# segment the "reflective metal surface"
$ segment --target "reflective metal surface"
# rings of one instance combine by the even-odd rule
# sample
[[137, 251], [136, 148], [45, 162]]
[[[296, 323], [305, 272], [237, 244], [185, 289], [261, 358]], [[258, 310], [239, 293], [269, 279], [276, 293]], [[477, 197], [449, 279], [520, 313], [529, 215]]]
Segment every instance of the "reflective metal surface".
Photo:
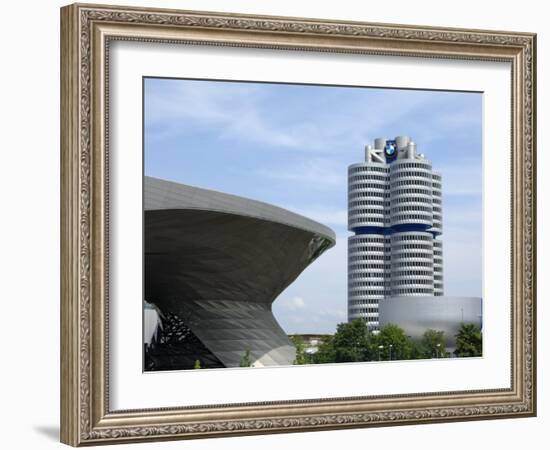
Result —
[[397, 325], [404, 329], [407, 334], [416, 340], [421, 340], [425, 331], [429, 329], [444, 331], [447, 339], [447, 348], [455, 348], [455, 337], [462, 323], [470, 323], [482, 328], [482, 299], [475, 297], [425, 296], [404, 296], [402, 297], [390, 297], [381, 301], [379, 305], [380, 315], [380, 326], [390, 323]]
[[217, 192], [145, 177], [145, 300], [154, 304], [163, 312], [177, 314], [209, 350], [227, 367], [238, 366], [248, 350], [254, 366], [293, 364], [295, 356], [294, 347], [272, 314], [271, 304], [277, 297], [306, 267], [335, 242], [335, 235], [329, 228], [289, 211], [260, 202]]

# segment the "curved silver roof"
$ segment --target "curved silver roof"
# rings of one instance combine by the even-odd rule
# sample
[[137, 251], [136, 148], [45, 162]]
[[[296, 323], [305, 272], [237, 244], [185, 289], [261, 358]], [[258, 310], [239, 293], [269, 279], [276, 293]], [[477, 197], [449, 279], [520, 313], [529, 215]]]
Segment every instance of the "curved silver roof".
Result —
[[335, 233], [327, 227], [300, 215], [262, 202], [149, 177], [144, 178], [144, 211], [145, 300], [156, 305], [163, 314], [176, 314], [209, 351], [227, 367], [238, 367], [245, 351], [249, 351], [255, 365], [291, 365], [295, 357], [295, 349], [273, 315], [271, 305], [283, 290], [291, 283], [320, 255], [335, 244]]
[[322, 235], [335, 243], [336, 238], [333, 230], [326, 226], [301, 215], [267, 203], [234, 195], [146, 176], [144, 183], [144, 210], [194, 209], [240, 215], [278, 223]]

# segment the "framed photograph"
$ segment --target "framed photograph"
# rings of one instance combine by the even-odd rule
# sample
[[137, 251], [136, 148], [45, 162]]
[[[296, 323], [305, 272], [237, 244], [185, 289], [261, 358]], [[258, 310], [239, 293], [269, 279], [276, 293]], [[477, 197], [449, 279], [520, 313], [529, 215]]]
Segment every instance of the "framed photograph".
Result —
[[61, 327], [61, 441], [69, 445], [84, 445], [534, 416], [536, 412], [536, 266], [535, 158], [536, 142], [536, 36], [532, 33], [474, 30], [76, 4], [61, 8]]

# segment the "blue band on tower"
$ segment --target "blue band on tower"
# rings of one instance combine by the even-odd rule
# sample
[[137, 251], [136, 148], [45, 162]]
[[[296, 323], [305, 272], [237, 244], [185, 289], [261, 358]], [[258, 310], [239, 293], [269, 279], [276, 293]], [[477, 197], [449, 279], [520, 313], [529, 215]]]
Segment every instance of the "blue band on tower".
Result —
[[386, 236], [394, 233], [409, 232], [428, 232], [433, 233], [434, 237], [441, 234], [441, 232], [430, 230], [431, 226], [422, 224], [401, 224], [398, 225], [387, 227], [365, 226], [353, 228], [352, 230], [356, 235], [375, 234], [382, 235]]
[[391, 235], [393, 231], [392, 231], [391, 227], [385, 227], [367, 226], [363, 226], [361, 227], [353, 228], [352, 231], [357, 235], [371, 234], [386, 235]]

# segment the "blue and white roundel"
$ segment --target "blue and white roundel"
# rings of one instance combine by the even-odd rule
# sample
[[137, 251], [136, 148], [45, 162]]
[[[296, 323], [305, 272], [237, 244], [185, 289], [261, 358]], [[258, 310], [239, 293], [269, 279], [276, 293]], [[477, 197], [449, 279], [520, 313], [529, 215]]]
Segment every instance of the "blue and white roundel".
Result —
[[388, 141], [385, 147], [385, 152], [388, 156], [392, 156], [395, 154], [396, 150], [396, 145], [394, 142]]

